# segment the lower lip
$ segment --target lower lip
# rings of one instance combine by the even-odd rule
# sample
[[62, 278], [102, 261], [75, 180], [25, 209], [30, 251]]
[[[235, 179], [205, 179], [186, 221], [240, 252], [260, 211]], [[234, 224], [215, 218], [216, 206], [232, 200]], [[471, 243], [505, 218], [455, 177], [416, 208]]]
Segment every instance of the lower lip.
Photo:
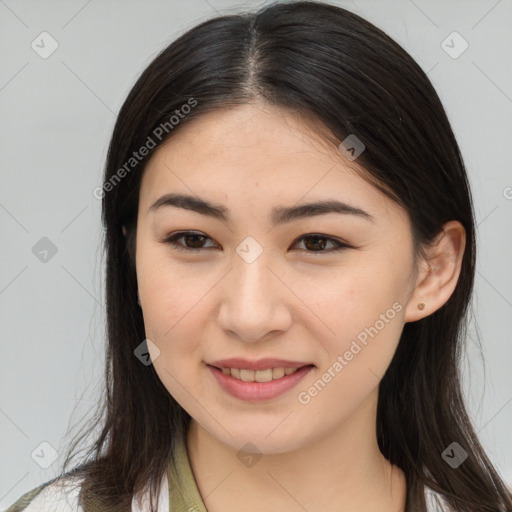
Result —
[[292, 374], [278, 379], [267, 382], [246, 382], [225, 374], [219, 369], [213, 366], [207, 365], [221, 387], [228, 393], [237, 398], [247, 401], [259, 401], [272, 399], [286, 392], [298, 384], [301, 379], [313, 369], [312, 365], [302, 367]]

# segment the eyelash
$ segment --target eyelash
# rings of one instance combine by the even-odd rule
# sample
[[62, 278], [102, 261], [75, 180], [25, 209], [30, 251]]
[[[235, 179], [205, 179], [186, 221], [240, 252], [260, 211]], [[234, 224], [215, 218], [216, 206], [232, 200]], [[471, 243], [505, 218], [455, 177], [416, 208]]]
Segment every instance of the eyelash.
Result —
[[[177, 242], [180, 238], [184, 238], [188, 236], [200, 236], [212, 240], [208, 236], [198, 232], [186, 231], [175, 233], [164, 239], [161, 243], [166, 243], [171, 245], [178, 250], [188, 252], [197, 252], [212, 249], [210, 248], [189, 248]], [[330, 250], [311, 251], [304, 249], [306, 252], [314, 254], [317, 253], [330, 253], [353, 247], [334, 238], [318, 234], [310, 234], [304, 235], [296, 240], [294, 244], [304, 239], [311, 238], [318, 238], [336, 244], [336, 247]]]

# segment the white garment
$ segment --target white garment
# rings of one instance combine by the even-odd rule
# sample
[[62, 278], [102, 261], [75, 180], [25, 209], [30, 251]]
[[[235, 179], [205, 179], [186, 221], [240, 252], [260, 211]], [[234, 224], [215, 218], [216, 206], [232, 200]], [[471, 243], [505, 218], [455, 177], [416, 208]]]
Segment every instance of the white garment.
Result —
[[451, 509], [448, 506], [444, 498], [438, 493], [427, 487], [425, 487], [425, 495], [427, 510], [429, 512], [450, 512]]

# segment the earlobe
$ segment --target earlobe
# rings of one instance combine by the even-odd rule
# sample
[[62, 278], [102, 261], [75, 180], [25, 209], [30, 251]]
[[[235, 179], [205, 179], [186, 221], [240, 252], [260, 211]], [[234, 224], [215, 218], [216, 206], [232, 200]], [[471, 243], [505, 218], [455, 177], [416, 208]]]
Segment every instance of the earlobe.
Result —
[[432, 243], [426, 249], [426, 258], [421, 261], [422, 270], [418, 274], [414, 290], [406, 306], [405, 321], [410, 322], [419, 320], [433, 313], [442, 307], [449, 299], [456, 287], [461, 269], [466, 239], [464, 227], [457, 221], [449, 221], [443, 226], [442, 230]]

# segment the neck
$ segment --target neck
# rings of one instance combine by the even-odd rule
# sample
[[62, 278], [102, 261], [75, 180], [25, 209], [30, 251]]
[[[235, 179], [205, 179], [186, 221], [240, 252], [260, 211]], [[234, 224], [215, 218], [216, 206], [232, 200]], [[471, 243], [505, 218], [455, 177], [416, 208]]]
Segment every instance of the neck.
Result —
[[376, 435], [377, 389], [362, 406], [338, 428], [320, 440], [304, 444], [298, 449], [286, 453], [254, 455], [260, 459], [243, 459], [249, 462], [244, 466], [239, 457], [239, 451], [213, 437], [193, 419], [187, 434], [187, 448], [191, 466], [200, 493], [209, 512], [237, 510], [252, 512], [251, 505], [255, 510], [286, 510], [297, 509], [331, 511], [339, 511], [342, 503], [344, 512], [374, 510], [399, 512], [405, 509], [406, 489], [405, 476], [399, 468], [391, 465], [379, 450]]

